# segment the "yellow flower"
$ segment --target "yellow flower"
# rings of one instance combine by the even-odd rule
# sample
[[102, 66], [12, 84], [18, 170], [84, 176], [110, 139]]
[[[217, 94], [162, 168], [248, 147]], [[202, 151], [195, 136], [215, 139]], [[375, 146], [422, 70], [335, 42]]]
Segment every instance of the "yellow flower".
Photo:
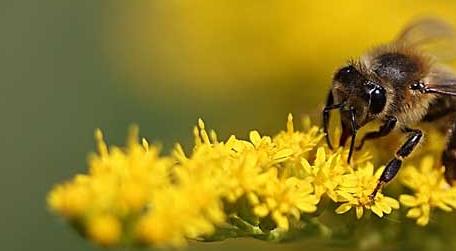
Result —
[[308, 180], [312, 183], [315, 189], [315, 194], [319, 199], [323, 194], [327, 194], [333, 201], [337, 201], [336, 189], [341, 182], [343, 176], [350, 168], [346, 163], [345, 159], [341, 159], [341, 153], [327, 154], [324, 147], [319, 147], [317, 151], [315, 160], [312, 166], [307, 159], [301, 158], [301, 166], [308, 176]]
[[[117, 245], [122, 238], [122, 234], [132, 237], [140, 242], [144, 242], [159, 245], [178, 246], [184, 244], [187, 238], [196, 238], [203, 235], [211, 234], [216, 229], [214, 225], [225, 221], [221, 201], [222, 187], [218, 187], [222, 182], [216, 177], [221, 177], [222, 168], [204, 168], [206, 164], [216, 166], [219, 162], [212, 161], [215, 155], [215, 151], [206, 156], [198, 153], [189, 161], [178, 162], [170, 157], [160, 157], [158, 146], [150, 146], [145, 139], [139, 145], [137, 128], [133, 128], [128, 139], [126, 148], [113, 147], [109, 148], [104, 141], [101, 131], [97, 130], [96, 135], [98, 154], [92, 154], [89, 159], [89, 173], [84, 175], [78, 175], [74, 179], [56, 187], [49, 193], [48, 202], [51, 209], [72, 221], [79, 222], [89, 238], [102, 245]], [[122, 228], [124, 224], [129, 226], [128, 231], [133, 231], [123, 233]]]
[[87, 231], [90, 238], [96, 242], [101, 245], [108, 246], [116, 245], [120, 240], [122, 229], [121, 225], [119, 221], [115, 216], [109, 215], [98, 215], [92, 217], [88, 220], [87, 227]]
[[270, 179], [264, 191], [260, 193], [260, 201], [254, 208], [254, 213], [260, 217], [265, 217], [270, 214], [278, 227], [285, 230], [289, 230], [289, 222], [288, 217], [292, 217], [299, 221], [301, 213], [311, 213], [316, 211], [319, 200], [313, 193], [313, 187], [308, 181], [299, 179], [292, 177], [285, 180], [280, 180], [277, 176], [273, 176], [273, 179]]
[[170, 184], [169, 177], [173, 163], [172, 159], [159, 156], [159, 148], [156, 146], [149, 146], [146, 140], [142, 140], [142, 144], [138, 144], [138, 128], [133, 127], [130, 132], [127, 142], [127, 148], [112, 147], [109, 150], [104, 141], [100, 130], [97, 130], [96, 137], [98, 148], [98, 154], [92, 154], [89, 159], [89, 172], [88, 176], [90, 179], [87, 185], [90, 189], [91, 193], [93, 210], [102, 211], [114, 211], [120, 215], [127, 215], [139, 212], [148, 206], [148, 200], [152, 193]]
[[369, 196], [373, 191], [382, 172], [384, 168], [379, 168], [374, 175], [374, 168], [372, 164], [366, 163], [352, 173], [343, 175], [342, 182], [336, 192], [338, 196], [338, 202], [343, 202], [336, 210], [336, 214], [342, 214], [348, 212], [350, 209], [355, 208], [356, 216], [359, 220], [363, 215], [365, 209], [370, 210], [379, 217], [383, 217], [384, 214], [390, 214], [393, 209], [399, 209], [399, 202], [393, 198], [385, 196], [380, 192], [378, 192], [374, 200], [372, 201]]
[[407, 212], [407, 217], [415, 219], [418, 225], [423, 226], [427, 225], [430, 219], [430, 215], [433, 208], [438, 208], [444, 211], [449, 212], [456, 208], [456, 188], [448, 185], [443, 176], [444, 168], [440, 166], [435, 169], [434, 158], [432, 155], [426, 155], [421, 161], [419, 169], [412, 165], [407, 166], [405, 170], [403, 170], [400, 178], [402, 183], [407, 187], [414, 191], [414, 195], [404, 194], [400, 196], [400, 202], [404, 205], [412, 208]]
[[[318, 145], [324, 136], [320, 128], [316, 126], [310, 126], [304, 131], [295, 131], [293, 121], [293, 116], [289, 113], [287, 121], [287, 130], [279, 133], [275, 136], [273, 140], [276, 145], [280, 148], [288, 148], [292, 150], [293, 156], [297, 161], [301, 157], [307, 157], [306, 153], [309, 153], [313, 148]], [[307, 122], [310, 123], [310, 121]]]
[[[380, 217], [400, 207], [398, 201], [379, 192], [373, 201], [369, 198], [384, 168], [380, 168], [375, 172], [370, 160], [371, 156], [367, 151], [362, 151], [350, 165], [346, 163], [347, 149], [330, 150], [322, 140], [323, 134], [319, 128], [310, 126], [307, 120], [302, 131], [295, 131], [291, 114], [287, 122], [287, 129], [273, 136], [263, 136], [257, 131], [251, 131], [247, 140], [238, 139], [233, 135], [225, 141], [218, 139], [215, 131], [206, 131], [204, 122], [200, 119], [194, 130], [194, 147], [188, 155], [178, 143], [170, 156], [160, 156], [160, 147], [148, 143], [145, 139], [139, 142], [137, 127], [131, 130], [126, 147], [108, 147], [104, 141], [101, 131], [97, 130], [96, 135], [98, 152], [90, 156], [88, 173], [77, 175], [71, 180], [55, 186], [47, 197], [50, 209], [78, 227], [90, 240], [105, 246], [136, 244], [145, 244], [150, 246], [175, 247], [185, 246], [188, 240], [214, 240], [232, 237], [249, 236], [265, 239], [280, 239], [303, 229], [311, 231], [326, 229], [316, 212], [322, 197], [328, 195], [328, 203], [338, 204], [335, 213], [325, 213], [325, 220], [353, 209], [359, 220], [367, 209]], [[412, 207], [406, 216], [417, 219], [419, 225], [427, 224], [433, 207], [448, 211], [456, 208], [456, 188], [449, 187], [443, 180], [443, 169], [433, 169], [433, 157], [425, 157], [422, 162], [419, 170], [412, 165], [401, 171], [401, 183], [414, 191], [414, 195], [401, 195], [400, 200], [404, 206]], [[319, 207], [323, 211], [326, 207]]]
[[214, 188], [210, 184], [192, 183], [183, 182], [186, 184], [162, 190], [161, 193], [156, 195], [151, 202], [151, 209], [140, 218], [136, 226], [135, 234], [140, 241], [147, 244], [159, 246], [181, 246], [186, 244], [186, 239], [191, 238], [195, 239], [205, 235], [211, 234], [215, 229], [214, 224], [223, 222], [225, 217], [220, 204], [218, 198], [214, 196], [209, 188]]
[[80, 217], [88, 210], [92, 201], [91, 193], [88, 187], [89, 181], [90, 183], [90, 178], [84, 175], [77, 175], [72, 182], [66, 182], [62, 184], [55, 186], [49, 194], [47, 199], [49, 207], [63, 216], [71, 219], [75, 218]]
[[[293, 132], [292, 123], [292, 117], [290, 114], [288, 122], [288, 131], [291, 135], [280, 134], [276, 137], [261, 136], [258, 131], [250, 131], [249, 136], [249, 141], [239, 140], [232, 135], [226, 143], [209, 139], [204, 123], [200, 120], [197, 127], [194, 131], [196, 146], [190, 161], [198, 159], [205, 160], [199, 165], [205, 169], [222, 170], [219, 174], [223, 175], [220, 179], [217, 188], [225, 187], [224, 197], [233, 203], [244, 194], [253, 208], [253, 213], [261, 218], [270, 215], [280, 229], [289, 229], [288, 216], [299, 220], [301, 212], [315, 212], [318, 199], [313, 193], [313, 188], [310, 182], [293, 177], [287, 178], [288, 172], [283, 171], [292, 163], [305, 152], [309, 151], [321, 140], [322, 136], [315, 128], [310, 133]], [[290, 141], [285, 141], [283, 137], [289, 137]], [[217, 134], [212, 133], [214, 140]], [[212, 175], [214, 180], [218, 175]]]

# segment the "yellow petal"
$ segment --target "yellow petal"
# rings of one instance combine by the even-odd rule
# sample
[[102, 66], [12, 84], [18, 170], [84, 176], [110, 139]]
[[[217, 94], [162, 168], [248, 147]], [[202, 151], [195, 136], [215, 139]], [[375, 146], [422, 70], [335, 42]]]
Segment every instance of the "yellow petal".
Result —
[[421, 217], [417, 219], [417, 224], [421, 226], [424, 226], [428, 224], [429, 222], [429, 216], [424, 215], [422, 216]]
[[385, 166], [381, 166], [383, 167], [378, 168], [375, 173], [374, 176], [378, 179], [379, 179], [385, 168]]
[[337, 191], [337, 194], [343, 198], [345, 200], [350, 201], [354, 200], [354, 199], [353, 195], [348, 192], [347, 192], [343, 190], [339, 190], [341, 191]]
[[292, 133], [294, 131], [293, 118], [292, 114], [290, 113], [288, 114], [287, 125], [287, 132]]
[[293, 208], [289, 211], [290, 215], [292, 215], [294, 218], [299, 219], [300, 219], [300, 211], [295, 208]]
[[429, 204], [423, 204], [421, 207], [422, 210], [424, 215], [428, 215], [428, 217], [430, 213], [430, 209], [431, 209]]
[[385, 203], [390, 207], [394, 209], [399, 209], [400, 205], [398, 201], [396, 199], [389, 197], [384, 196], [386, 197], [383, 198], [384, 202]]
[[420, 217], [422, 213], [421, 212], [420, 208], [414, 208], [410, 209], [407, 213], [406, 217], [411, 218], [416, 218]]
[[268, 215], [269, 213], [269, 212], [268, 208], [264, 205], [258, 205], [254, 207], [254, 211], [255, 215], [259, 216], [260, 217], [264, 217]]
[[344, 177], [343, 175], [342, 183], [341, 185], [345, 187], [357, 187], [359, 180], [357, 176], [353, 175], [345, 175]]
[[327, 191], [327, 194], [329, 198], [335, 202], [339, 202], [337, 193], [331, 190]]
[[400, 195], [399, 199], [401, 203], [405, 205], [406, 206], [410, 207], [414, 207], [418, 205], [418, 203], [417, 199], [413, 196], [405, 194], [401, 195]]
[[357, 219], [361, 219], [361, 218], [363, 215], [363, 207], [361, 206], [357, 206], [356, 209], [356, 215]]
[[352, 208], [352, 204], [348, 203], [343, 203], [345, 204], [342, 204], [334, 211], [338, 214], [342, 214], [347, 212]]
[[311, 174], [312, 173], [312, 169], [311, 166], [307, 160], [303, 158], [301, 158], [301, 162], [300, 162], [302, 167], [307, 174]]
[[204, 121], [200, 118], [198, 120], [198, 126], [200, 129], [204, 129], [205, 127]]
[[285, 230], [288, 230], [289, 226], [289, 223], [287, 218], [277, 211], [274, 211], [272, 217], [273, 218], [279, 228], [281, 228]]
[[258, 196], [254, 193], [253, 192], [249, 192], [247, 195], [247, 197], [249, 201], [252, 205], [256, 205], [259, 204], [259, 200]]
[[383, 217], [383, 212], [380, 207], [376, 204], [375, 204], [371, 207], [371, 211], [375, 213], [377, 216], [382, 217]]
[[442, 201], [446, 204], [456, 209], [456, 197], [455, 199], [453, 195], [452, 197], [444, 196], [446, 197], [442, 198]]
[[273, 155], [273, 159], [276, 160], [284, 161], [285, 160], [292, 155], [293, 155], [294, 151], [291, 149], [285, 148], [280, 150]]
[[439, 202], [435, 205], [442, 210], [446, 212], [451, 212], [452, 210], [453, 209], [444, 203], [440, 201], [441, 202]]
[[266, 201], [266, 205], [267, 203], [268, 207], [272, 209], [272, 208], [276, 208], [278, 204], [276, 200], [272, 198], [267, 198]]
[[261, 137], [258, 131], [254, 130], [249, 133], [249, 138], [252, 143], [256, 146], [258, 146], [261, 141]]
[[382, 211], [386, 213], [386, 214], [390, 214], [392, 210], [392, 208], [383, 201], [385, 200], [381, 200], [381, 201], [376, 203], [376, 204], [381, 210]]
[[316, 158], [315, 163], [315, 165], [320, 165], [324, 163], [326, 158], [326, 156], [325, 151], [323, 147], [319, 147], [317, 150]]
[[305, 203], [299, 203], [295, 205], [303, 212], [310, 213], [311, 213], [316, 211], [317, 207], [316, 208], [315, 204]]

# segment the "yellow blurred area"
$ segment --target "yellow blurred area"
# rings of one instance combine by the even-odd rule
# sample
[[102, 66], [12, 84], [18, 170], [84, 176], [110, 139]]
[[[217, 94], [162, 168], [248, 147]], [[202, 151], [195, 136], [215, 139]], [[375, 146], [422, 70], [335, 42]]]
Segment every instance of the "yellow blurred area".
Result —
[[[284, 1], [196, 0], [194, 1], [144, 1], [116, 3], [111, 6], [117, 13], [106, 18], [105, 23], [104, 45], [107, 53], [118, 74], [124, 75], [142, 97], [180, 96], [188, 91], [198, 93], [201, 99], [210, 98], [215, 94], [217, 100], [231, 99], [230, 94], [244, 92], [246, 96], [259, 88], [266, 88], [268, 93], [273, 94], [280, 88], [288, 88], [304, 92], [326, 92], [333, 71], [347, 60], [357, 56], [372, 46], [392, 40], [405, 24], [416, 18], [423, 16], [435, 16], [445, 19], [451, 23], [455, 23], [456, 3], [449, 1], [395, 1], [391, 0], [375, 1], [350, 0], [346, 1], [329, 0], [325, 1]], [[310, 105], [317, 103], [321, 95], [314, 95], [306, 102]]]

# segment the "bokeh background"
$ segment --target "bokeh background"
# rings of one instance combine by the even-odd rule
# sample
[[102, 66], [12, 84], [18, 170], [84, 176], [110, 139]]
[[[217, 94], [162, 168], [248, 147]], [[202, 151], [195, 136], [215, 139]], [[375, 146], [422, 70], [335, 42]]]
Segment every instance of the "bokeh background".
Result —
[[[1, 250], [97, 250], [46, 209], [45, 196], [52, 185], [85, 170], [87, 152], [94, 150], [92, 136], [95, 128], [102, 127], [110, 144], [122, 144], [129, 124], [136, 123], [141, 127], [142, 136], [162, 143], [165, 153], [178, 140], [189, 150], [191, 142], [191, 128], [199, 117], [204, 118], [208, 126], [216, 129], [222, 137], [235, 133], [244, 138], [249, 129], [255, 128], [265, 133], [272, 133], [283, 127], [288, 113], [318, 115], [334, 70], [348, 59], [359, 55], [371, 46], [391, 40], [408, 21], [421, 16], [437, 16], [456, 24], [456, 4], [449, 1], [394, 1], [330, 0], [312, 1], [170, 0], [105, 1], [71, 0], [46, 1], [3, 0], [0, 4], [0, 111], [1, 116], [0, 235]], [[191, 243], [189, 250], [244, 250], [253, 249], [274, 250], [300, 250], [323, 247], [316, 241], [274, 245], [252, 240], [232, 240], [221, 243]]]

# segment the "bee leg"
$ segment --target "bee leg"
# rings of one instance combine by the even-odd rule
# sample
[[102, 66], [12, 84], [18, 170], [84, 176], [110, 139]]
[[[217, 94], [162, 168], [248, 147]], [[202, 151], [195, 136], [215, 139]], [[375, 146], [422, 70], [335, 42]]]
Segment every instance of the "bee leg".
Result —
[[388, 116], [385, 121], [383, 125], [380, 127], [378, 131], [370, 132], [367, 133], [362, 139], [360, 145], [356, 147], [356, 150], [361, 150], [366, 140], [374, 139], [386, 136], [387, 135], [395, 128], [397, 122], [397, 118], [392, 116]]
[[369, 197], [373, 200], [378, 192], [382, 187], [385, 184], [393, 179], [399, 170], [402, 164], [402, 160], [411, 154], [411, 153], [421, 140], [423, 134], [421, 130], [417, 129], [404, 128], [403, 130], [407, 133], [409, 133], [409, 137], [407, 140], [400, 148], [396, 153], [394, 158], [387, 164], [379, 180], [378, 181], [377, 185], [372, 193]]
[[333, 148], [331, 142], [330, 143], [330, 138], [328, 132], [328, 128], [330, 116], [330, 110], [328, 110], [328, 107], [330, 107], [334, 104], [334, 100], [333, 95], [331, 89], [328, 94], [325, 107], [323, 110], [323, 128], [325, 135], [326, 141], [328, 145], [328, 146], [331, 150]]
[[[356, 124], [355, 116], [355, 112], [353, 107], [350, 107], [348, 111], [350, 112], [350, 119], [351, 129], [350, 127], [351, 135], [351, 140], [349, 152], [348, 156], [347, 163], [350, 163], [354, 150], [354, 145], [356, 140], [357, 130], [358, 132], [358, 127]], [[341, 138], [342, 138], [345, 133], [342, 133]], [[345, 141], [345, 139], [341, 139], [341, 143], [343, 141]]]
[[326, 141], [330, 149], [334, 149], [330, 141], [329, 133], [328, 132], [330, 117], [330, 111], [335, 109], [339, 109], [345, 105], [345, 103], [343, 102], [339, 104], [334, 104], [334, 100], [333, 95], [331, 91], [329, 91], [325, 107], [324, 107], [322, 116], [323, 118], [323, 128], [325, 135]]
[[442, 162], [445, 167], [445, 170], [444, 175], [447, 182], [451, 185], [455, 184], [456, 178], [456, 122], [453, 122], [453, 125], [448, 134], [449, 134], [448, 141], [446, 148], [442, 155]]

